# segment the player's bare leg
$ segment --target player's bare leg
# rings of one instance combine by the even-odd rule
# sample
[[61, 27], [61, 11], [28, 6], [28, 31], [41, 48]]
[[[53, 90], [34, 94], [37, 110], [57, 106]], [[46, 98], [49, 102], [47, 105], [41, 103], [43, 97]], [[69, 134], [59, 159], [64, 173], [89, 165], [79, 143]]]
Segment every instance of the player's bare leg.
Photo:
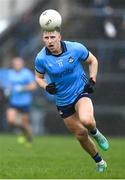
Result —
[[[18, 109], [12, 108], [8, 108], [6, 114], [7, 121], [10, 126], [10, 127], [19, 129], [21, 132], [24, 131], [24, 128], [22, 127], [21, 118], [17, 110]], [[21, 144], [25, 143], [26, 140], [24, 136], [20, 135], [22, 136], [19, 136], [17, 140], [19, 141], [17, 142]]]
[[88, 131], [82, 124], [78, 119], [78, 117], [76, 113], [75, 114], [69, 117], [64, 119], [64, 122], [67, 128], [73, 133], [80, 143], [83, 148], [93, 157], [97, 152], [97, 151], [96, 147], [94, 143], [90, 138], [88, 135]]
[[109, 144], [107, 140], [99, 131], [96, 127], [96, 124], [93, 113], [93, 105], [91, 99], [87, 97], [84, 97], [80, 99], [79, 100], [76, 105], [76, 110], [79, 116], [79, 118], [82, 124], [88, 129], [90, 133], [94, 138], [97, 142], [100, 147], [104, 150], [107, 150], [109, 148]]
[[18, 111], [16, 109], [12, 108], [8, 108], [6, 114], [7, 121], [8, 123], [11, 127], [15, 127], [21, 129], [22, 131], [22, 126], [20, 122], [19, 121], [20, 121], [18, 117], [18, 121], [17, 119], [18, 116], [19, 118], [18, 113]]
[[23, 113], [22, 116], [22, 124], [24, 128], [26, 137], [28, 142], [30, 142], [31, 144], [32, 140], [32, 130], [29, 120], [29, 114], [27, 113]]
[[66, 126], [75, 136], [80, 143], [82, 147], [95, 161], [97, 166], [97, 170], [98, 172], [102, 172], [105, 171], [105, 170], [107, 166], [106, 162], [103, 160], [99, 154], [95, 144], [89, 136], [88, 133], [88, 131], [82, 124], [79, 120], [79, 119], [76, 113], [75, 114], [69, 117], [64, 119], [64, 122]]
[[[7, 121], [8, 123], [11, 127], [20, 129], [23, 133], [23, 136], [21, 136], [18, 138], [18, 142], [22, 144], [23, 142], [24, 144], [26, 140], [24, 136], [25, 134], [26, 138], [31, 139], [32, 135], [32, 131], [30, 126], [27, 122], [29, 121], [25, 120], [28, 118], [24, 116], [24, 118], [22, 115], [22, 113], [20, 113], [14, 108], [8, 108], [7, 112], [6, 113]], [[23, 117], [23, 119], [21, 118]]]

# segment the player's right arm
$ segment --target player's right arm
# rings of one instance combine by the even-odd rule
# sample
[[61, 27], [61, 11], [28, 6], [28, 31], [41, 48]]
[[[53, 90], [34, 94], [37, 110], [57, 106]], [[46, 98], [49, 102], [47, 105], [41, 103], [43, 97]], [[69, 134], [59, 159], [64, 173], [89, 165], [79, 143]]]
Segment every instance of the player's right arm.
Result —
[[35, 65], [35, 77], [36, 81], [41, 88], [45, 89], [48, 93], [52, 94], [56, 94], [57, 91], [55, 83], [53, 82], [49, 84], [48, 85], [45, 79], [44, 80], [44, 75], [46, 71], [44, 66], [43, 63], [42, 59], [40, 59], [37, 57], [36, 56]]
[[44, 74], [38, 73], [40, 72], [35, 71], [35, 77], [36, 81], [41, 88], [46, 89], [47, 84], [48, 85], [44, 78]]
[[47, 84], [48, 85], [44, 78], [45, 70], [43, 63], [44, 62], [41, 57], [41, 54], [38, 54], [35, 60], [35, 79], [37, 83], [41, 88], [46, 89]]
[[44, 78], [44, 74], [38, 73], [40, 72], [35, 71], [35, 77], [36, 81], [40, 87], [44, 89], [49, 93], [53, 95], [56, 94], [57, 91], [55, 83], [53, 83], [47, 84]]

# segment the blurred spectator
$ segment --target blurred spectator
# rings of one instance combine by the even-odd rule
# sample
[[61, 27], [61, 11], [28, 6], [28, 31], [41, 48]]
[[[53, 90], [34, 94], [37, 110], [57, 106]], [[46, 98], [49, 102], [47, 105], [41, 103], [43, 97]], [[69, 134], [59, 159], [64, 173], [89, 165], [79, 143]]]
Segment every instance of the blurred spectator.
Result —
[[92, 5], [94, 8], [103, 8], [109, 5], [109, 0], [93, 0]]
[[37, 87], [35, 81], [33, 73], [28, 69], [24, 67], [24, 60], [19, 57], [15, 57], [12, 61], [12, 68], [9, 70], [8, 75], [8, 86], [6, 86], [5, 91], [6, 96], [8, 96], [8, 105], [6, 113], [7, 121], [11, 127], [15, 127], [21, 130], [23, 133], [22, 135], [18, 137], [18, 142], [21, 143], [25, 143], [30, 144], [32, 140], [32, 131], [29, 119], [29, 114], [33, 96], [33, 92], [36, 88]]
[[35, 31], [34, 30], [34, 26], [33, 22], [32, 13], [33, 12], [29, 11], [23, 15], [21, 20], [16, 27], [14, 31], [15, 43], [16, 52], [19, 56], [23, 57], [24, 50], [25, 48], [30, 42], [33, 37]]
[[104, 25], [104, 29], [105, 33], [108, 38], [116, 38], [117, 34], [117, 28], [116, 30], [114, 19], [112, 17], [113, 13], [113, 9], [112, 8], [108, 6], [108, 7], [105, 8], [105, 12], [107, 16], [105, 18]]
[[121, 24], [119, 26], [119, 37], [121, 40], [125, 39], [125, 15], [123, 15], [121, 22]]
[[111, 38], [115, 38], [117, 35], [117, 28], [116, 30], [114, 19], [113, 20], [112, 16], [114, 12], [114, 11], [110, 4], [109, 5], [109, 0], [93, 0], [93, 7], [96, 9], [99, 16], [96, 19], [97, 33], [99, 33], [100, 37], [103, 35], [105, 37]]

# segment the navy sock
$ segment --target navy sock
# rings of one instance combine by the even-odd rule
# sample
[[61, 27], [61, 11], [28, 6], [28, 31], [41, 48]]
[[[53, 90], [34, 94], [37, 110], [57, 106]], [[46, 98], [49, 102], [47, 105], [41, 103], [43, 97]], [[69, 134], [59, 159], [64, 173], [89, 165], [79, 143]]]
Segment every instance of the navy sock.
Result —
[[100, 162], [102, 159], [100, 155], [98, 154], [100, 153], [96, 153], [96, 154], [93, 158], [96, 163]]
[[94, 129], [89, 132], [93, 135], [95, 135], [97, 132], [97, 128]]

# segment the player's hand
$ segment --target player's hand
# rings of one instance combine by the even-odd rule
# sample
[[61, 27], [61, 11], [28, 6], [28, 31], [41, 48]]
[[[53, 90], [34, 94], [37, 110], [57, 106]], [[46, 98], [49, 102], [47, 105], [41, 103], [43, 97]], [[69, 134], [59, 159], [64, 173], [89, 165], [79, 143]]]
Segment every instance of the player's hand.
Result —
[[92, 78], [90, 78], [88, 82], [85, 86], [84, 88], [84, 92], [91, 93], [95, 92], [94, 91], [95, 81], [94, 82]]
[[57, 91], [55, 83], [51, 83], [46, 86], [46, 91], [51, 94], [56, 94]]

